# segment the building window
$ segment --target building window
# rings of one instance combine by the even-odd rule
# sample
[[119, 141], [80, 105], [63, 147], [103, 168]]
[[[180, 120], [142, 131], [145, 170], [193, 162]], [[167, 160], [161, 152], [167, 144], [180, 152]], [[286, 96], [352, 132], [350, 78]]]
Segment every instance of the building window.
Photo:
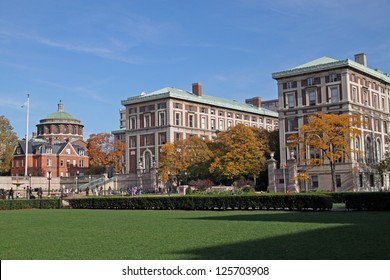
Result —
[[179, 133], [175, 133], [175, 139], [176, 141], [180, 141], [181, 139], [181, 134]]
[[177, 109], [181, 109], [181, 104], [179, 103], [175, 103], [175, 108]]
[[70, 160], [67, 160], [67, 168], [70, 168]]
[[378, 107], [378, 97], [375, 93], [373, 96], [373, 106], [376, 110]]
[[230, 126], [231, 128], [232, 126], [232, 121], [230, 120], [229, 119], [227, 124], [229, 129]]
[[149, 128], [151, 126], [150, 123], [150, 115], [148, 114], [146, 115], [144, 115], [144, 128]]
[[297, 118], [293, 117], [292, 118], [288, 118], [287, 121], [287, 131], [289, 132], [296, 131], [298, 128], [298, 123]]
[[82, 149], [80, 149], [79, 152], [79, 156], [84, 156], [85, 155], [85, 151]]
[[77, 161], [75, 160], [73, 160], [73, 167], [77, 167]]
[[161, 134], [160, 135], [160, 144], [162, 145], [166, 144], [166, 135], [167, 134], [163, 133]]
[[311, 178], [312, 185], [312, 189], [318, 189], [319, 185], [318, 176], [316, 175], [312, 175]]
[[291, 89], [293, 86], [293, 85], [292, 81], [288, 81], [286, 84], [287, 89]]
[[336, 82], [337, 80], [337, 74], [333, 73], [334, 74], [330, 74], [329, 78], [330, 82]]
[[352, 101], [355, 102], [357, 101], [357, 88], [356, 87], [352, 87]]
[[330, 89], [331, 91], [331, 103], [335, 103], [339, 102], [339, 95], [338, 88], [336, 87], [334, 87]]
[[19, 146], [16, 151], [16, 154], [19, 155], [21, 154], [21, 149]]
[[47, 166], [50, 167], [52, 166], [52, 159], [48, 158], [47, 161]]
[[294, 108], [295, 106], [295, 98], [294, 94], [288, 94], [287, 97], [287, 107], [290, 108]]
[[194, 126], [194, 115], [191, 114], [187, 117], [189, 117], [188, 122], [189, 127], [193, 128]]
[[368, 95], [367, 91], [364, 91], [363, 93], [364, 105], [366, 105], [367, 107], [368, 103]]
[[221, 131], [225, 130], [224, 121], [225, 120], [221, 119], [219, 121], [219, 130]]
[[181, 124], [181, 117], [180, 119], [181, 114], [179, 113], [175, 113], [175, 124], [176, 126], [180, 126]]
[[64, 165], [64, 160], [60, 160], [60, 166], [63, 167]]
[[84, 160], [80, 160], [79, 165], [81, 166], [79, 167], [84, 167]]
[[159, 125], [162, 126], [166, 125], [165, 112], [164, 110], [163, 112], [159, 112]]
[[207, 117], [203, 116], [201, 118], [201, 129], [206, 129], [206, 118]]
[[315, 81], [313, 77], [309, 78], [308, 77], [307, 82], [308, 86], [310, 86], [314, 85], [314, 81]]
[[314, 106], [316, 103], [316, 91], [312, 90], [308, 92], [309, 105], [312, 106]]
[[69, 155], [71, 154], [71, 152], [69, 148], [67, 149], [66, 150], [66, 154]]
[[336, 186], [337, 188], [341, 188], [341, 175], [336, 175]]
[[166, 109], [166, 103], [161, 103], [159, 104], [158, 105], [158, 109]]
[[207, 109], [204, 107], [202, 107], [201, 110], [202, 113], [207, 113]]
[[215, 128], [215, 119], [211, 119], [211, 129], [214, 130]]
[[132, 148], [136, 147], [136, 137], [131, 137], [129, 138], [130, 142], [129, 140], [130, 146]]
[[211, 112], [211, 115], [215, 115], [215, 110], [213, 109], [209, 112]]
[[130, 129], [136, 129], [137, 127], [137, 123], [135, 115], [134, 117], [131, 117], [130, 120]]

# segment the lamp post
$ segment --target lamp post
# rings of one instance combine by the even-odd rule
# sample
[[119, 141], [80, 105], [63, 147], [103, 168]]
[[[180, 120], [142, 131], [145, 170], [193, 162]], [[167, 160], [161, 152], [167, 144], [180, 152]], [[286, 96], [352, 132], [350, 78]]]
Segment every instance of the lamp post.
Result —
[[29, 186], [27, 186], [26, 198], [29, 199], [30, 199], [30, 191], [32, 188], [31, 181], [32, 183], [32, 175], [30, 172], [29, 177]]
[[47, 177], [48, 181], [48, 195], [50, 198], [50, 190], [51, 176], [51, 171], [48, 171]]
[[78, 186], [78, 182], [79, 172], [77, 169], [76, 174], [76, 179], [75, 177], [76, 183], [76, 194], [79, 193]]

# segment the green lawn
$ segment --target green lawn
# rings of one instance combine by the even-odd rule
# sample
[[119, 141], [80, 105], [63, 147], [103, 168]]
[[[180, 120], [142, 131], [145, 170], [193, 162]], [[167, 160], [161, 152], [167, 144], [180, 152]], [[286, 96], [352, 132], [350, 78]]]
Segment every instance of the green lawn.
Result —
[[390, 212], [315, 212], [229, 211], [220, 212], [204, 211], [131, 211], [62, 209], [64, 210], [20, 210], [0, 212], [0, 259], [101, 259], [105, 260], [116, 259], [182, 259], [186, 260], [199, 259], [311, 259], [390, 259], [390, 243], [388, 239], [390, 232]]

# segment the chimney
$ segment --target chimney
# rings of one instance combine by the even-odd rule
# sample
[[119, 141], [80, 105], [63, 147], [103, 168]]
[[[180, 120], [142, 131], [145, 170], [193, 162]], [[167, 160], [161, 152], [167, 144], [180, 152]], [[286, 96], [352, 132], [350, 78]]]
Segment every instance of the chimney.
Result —
[[246, 98], [245, 103], [250, 104], [256, 107], [261, 108], [261, 97], [253, 97], [255, 98], [247, 99]]
[[192, 86], [192, 91], [195, 95], [200, 96], [202, 96], [202, 87], [201, 83], [193, 83]]
[[366, 67], [367, 67], [367, 57], [365, 53], [359, 53], [361, 54], [356, 54], [354, 55], [355, 59], [355, 63], [356, 62]]

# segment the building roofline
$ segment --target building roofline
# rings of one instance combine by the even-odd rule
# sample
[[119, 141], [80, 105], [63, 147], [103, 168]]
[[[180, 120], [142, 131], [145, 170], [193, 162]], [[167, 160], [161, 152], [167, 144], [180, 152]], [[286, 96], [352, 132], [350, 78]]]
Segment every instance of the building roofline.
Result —
[[390, 78], [389, 74], [385, 74], [373, 69], [367, 67], [363, 65], [349, 59], [344, 60], [340, 60], [333, 62], [315, 65], [307, 67], [298, 67], [288, 70], [273, 73], [272, 78], [276, 80], [289, 77], [301, 75], [309, 73], [323, 71], [333, 69], [349, 67], [365, 73], [381, 80], [386, 83], [390, 83]]
[[153, 101], [166, 98], [170, 98], [188, 101], [217, 107], [228, 108], [234, 110], [241, 111], [258, 114], [267, 115], [273, 117], [278, 117], [278, 114], [268, 109], [264, 108], [259, 108], [249, 104], [233, 100], [229, 100], [217, 97], [210, 96], [206, 95], [197, 96], [191, 92], [179, 89], [167, 87], [148, 94], [144, 93], [138, 96], [129, 97], [128, 99], [120, 101], [123, 106], [140, 103], [147, 101]]

